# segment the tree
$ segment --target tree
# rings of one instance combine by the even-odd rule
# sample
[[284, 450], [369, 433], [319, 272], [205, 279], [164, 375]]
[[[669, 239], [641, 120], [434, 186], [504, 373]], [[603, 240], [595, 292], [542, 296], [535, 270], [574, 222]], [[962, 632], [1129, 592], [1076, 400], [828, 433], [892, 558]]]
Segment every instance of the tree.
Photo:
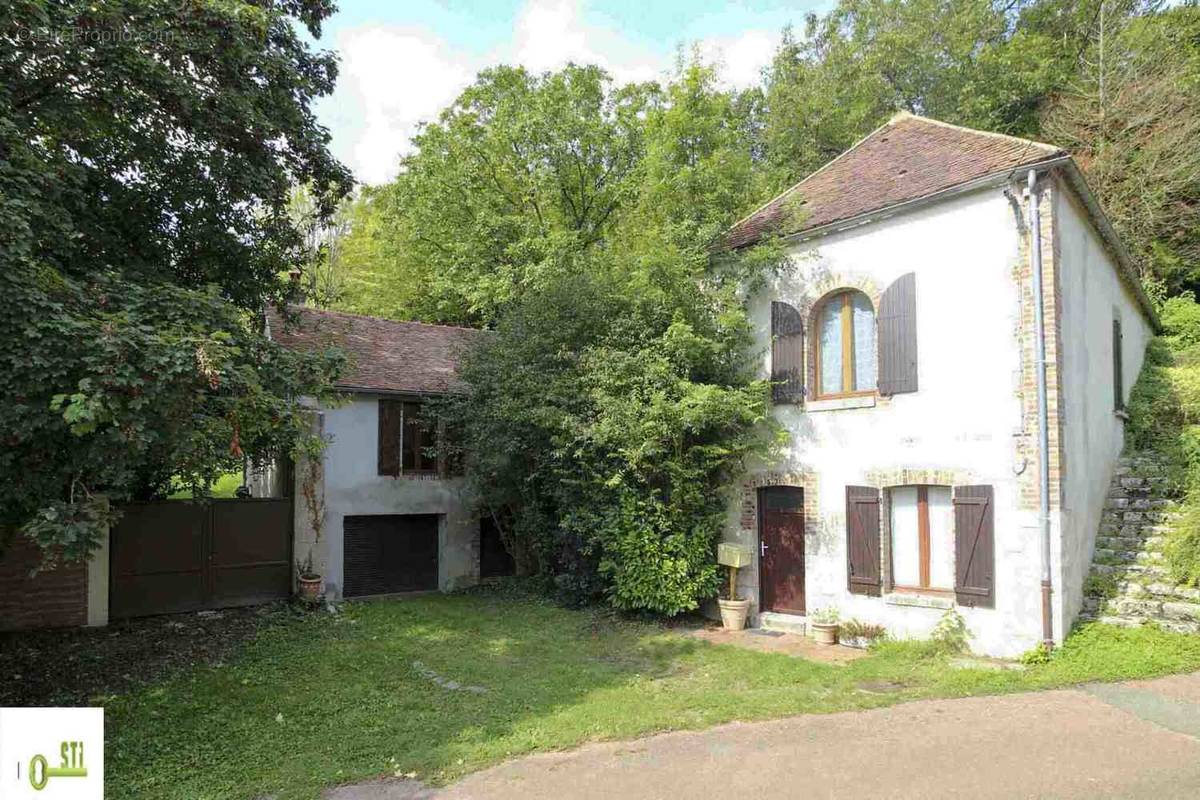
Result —
[[843, 0], [824, 16], [809, 15], [802, 38], [787, 30], [769, 69], [765, 92], [764, 150], [781, 185], [792, 184], [851, 146], [897, 111], [904, 110], [959, 124], [1023, 136], [1037, 135], [1042, 103], [1075, 72], [1080, 43], [1086, 40], [1084, 32], [1063, 18], [1074, 20], [1081, 3], [1060, 4], [1055, 0]]
[[[746, 354], [752, 341], [739, 290], [772, 259], [762, 252], [748, 258], [714, 252], [716, 238], [758, 197], [759, 187], [738, 99], [717, 89], [713, 70], [688, 62], [670, 84], [615, 91], [597, 69], [581, 74], [576, 68], [510, 84], [531, 111], [521, 128], [557, 130], [564, 157], [528, 160], [519, 147], [474, 160], [467, 176], [462, 162], [414, 157], [399, 185], [478, 187], [474, 206], [507, 209], [516, 218], [504, 248], [476, 239], [471, 280], [500, 271], [518, 277], [488, 299], [497, 334], [468, 356], [461, 373], [470, 391], [444, 408], [460, 438], [468, 471], [486, 512], [494, 515], [521, 567], [552, 580], [561, 596], [578, 601], [600, 596], [617, 607], [673, 614], [695, 607], [719, 587], [713, 548], [723, 529], [730, 484], [749, 456], [770, 450], [765, 383], [754, 379]], [[464, 95], [473, 99], [472, 140], [491, 141], [510, 135], [512, 121], [492, 107], [512, 101], [493, 92], [496, 75], [486, 75]], [[563, 121], [572, 107], [620, 108], [626, 101], [639, 107], [637, 118], [617, 123], [618, 134], [598, 132], [600, 115], [571, 134]], [[472, 242], [470, 216], [442, 232], [458, 243]], [[495, 176], [518, 176], [526, 189], [520, 196]], [[547, 95], [531, 101], [524, 93], [528, 86], [552, 87]]]
[[0, 283], [6, 301], [0, 315], [0, 527], [23, 530], [46, 548], [47, 559], [85, 557], [106, 519], [101, 494], [116, 502], [157, 494], [174, 478], [202, 492], [215, 475], [241, 463], [241, 456], [315, 445], [295, 404], [301, 395], [328, 396], [335, 355], [297, 356], [264, 339], [256, 320], [266, 302], [282, 300], [288, 293], [287, 270], [300, 264], [301, 240], [287, 217], [288, 187], [298, 183], [337, 187], [320, 212], [350, 185], [349, 175], [327, 152], [328, 133], [313, 120], [311, 101], [332, 88], [336, 65], [331, 55], [308, 50], [300, 26], [315, 38], [333, 6], [326, 0], [209, 3], [135, 0], [107, 4], [14, 0], [0, 9]]
[[1151, 16], [1132, 18], [1103, 6], [1093, 25], [1094, 36], [1077, 79], [1047, 108], [1044, 135], [1073, 152], [1121, 236], [1141, 266], [1143, 280], [1170, 294], [1200, 287], [1200, 7], [1181, 7]]
[[572, 67], [537, 77], [513, 66], [489, 69], [413, 141], [414, 153], [403, 160], [397, 180], [370, 193], [368, 215], [379, 238], [375, 245], [387, 263], [374, 269], [404, 285], [393, 293], [395, 314], [430, 321], [479, 323], [492, 321], [501, 306], [602, 241], [627, 193], [628, 181], [643, 152], [641, 115], [655, 102], [655, 87], [636, 85], [617, 89], [599, 67]]

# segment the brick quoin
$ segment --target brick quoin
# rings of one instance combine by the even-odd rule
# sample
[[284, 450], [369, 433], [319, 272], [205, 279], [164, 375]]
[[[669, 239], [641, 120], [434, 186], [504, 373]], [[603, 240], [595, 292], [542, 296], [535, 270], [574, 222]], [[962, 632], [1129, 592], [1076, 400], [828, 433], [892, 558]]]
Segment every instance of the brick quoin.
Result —
[[87, 623], [87, 564], [72, 564], [41, 572], [31, 579], [30, 574], [40, 562], [42, 555], [39, 547], [21, 536], [15, 536], [0, 557], [0, 630], [7, 631], [49, 627], [65, 627], [82, 626]]

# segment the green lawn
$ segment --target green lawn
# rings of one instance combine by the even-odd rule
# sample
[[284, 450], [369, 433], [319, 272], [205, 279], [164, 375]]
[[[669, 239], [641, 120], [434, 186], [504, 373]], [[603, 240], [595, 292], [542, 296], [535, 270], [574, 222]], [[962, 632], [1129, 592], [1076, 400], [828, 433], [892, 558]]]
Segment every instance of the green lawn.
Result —
[[[1146, 629], [1124, 630], [1094, 625], [1079, 630], [1051, 662], [1022, 672], [948, 668], [947, 658], [917, 643], [889, 643], [845, 667], [709, 644], [658, 625], [625, 621], [603, 612], [566, 610], [536, 599], [497, 592], [348, 604], [343, 614], [293, 618], [269, 627], [225, 665], [199, 667], [163, 684], [104, 700], [108, 729], [106, 763], [109, 798], [130, 798], [314, 798], [328, 785], [396, 772], [438, 784], [524, 752], [571, 747], [589, 740], [633, 737], [655, 731], [708, 726], [722, 722], [881, 706], [911, 699], [1036, 689], [1096, 679], [1117, 679], [1200, 669], [1200, 639]], [[429, 674], [467, 686], [486, 687], [485, 693], [443, 688]]]

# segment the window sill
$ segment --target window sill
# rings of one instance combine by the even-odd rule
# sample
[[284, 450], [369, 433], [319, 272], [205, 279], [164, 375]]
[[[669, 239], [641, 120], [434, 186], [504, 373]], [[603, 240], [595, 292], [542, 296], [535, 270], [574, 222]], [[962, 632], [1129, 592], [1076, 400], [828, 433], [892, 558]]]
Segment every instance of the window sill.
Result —
[[864, 408], [871, 408], [876, 406], [876, 395], [872, 394], [865, 395], [811, 400], [804, 409], [809, 412], [817, 412]]
[[883, 599], [886, 604], [898, 606], [927, 608], [943, 610], [954, 609], [955, 601], [953, 597], [941, 596], [930, 594], [916, 594], [904, 592], [896, 592], [884, 595]]

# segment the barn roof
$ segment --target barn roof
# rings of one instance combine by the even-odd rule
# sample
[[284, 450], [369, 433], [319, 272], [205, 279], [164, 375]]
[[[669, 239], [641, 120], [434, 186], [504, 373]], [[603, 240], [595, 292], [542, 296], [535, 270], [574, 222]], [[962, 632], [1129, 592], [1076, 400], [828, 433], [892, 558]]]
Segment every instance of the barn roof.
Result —
[[395, 321], [376, 317], [293, 306], [288, 309], [297, 317], [287, 324], [274, 310], [267, 315], [271, 338], [288, 348], [313, 350], [335, 345], [347, 353], [349, 364], [336, 385], [342, 390], [392, 393], [433, 394], [451, 393], [462, 388], [456, 374], [461, 354], [483, 335], [484, 331], [468, 328]]

